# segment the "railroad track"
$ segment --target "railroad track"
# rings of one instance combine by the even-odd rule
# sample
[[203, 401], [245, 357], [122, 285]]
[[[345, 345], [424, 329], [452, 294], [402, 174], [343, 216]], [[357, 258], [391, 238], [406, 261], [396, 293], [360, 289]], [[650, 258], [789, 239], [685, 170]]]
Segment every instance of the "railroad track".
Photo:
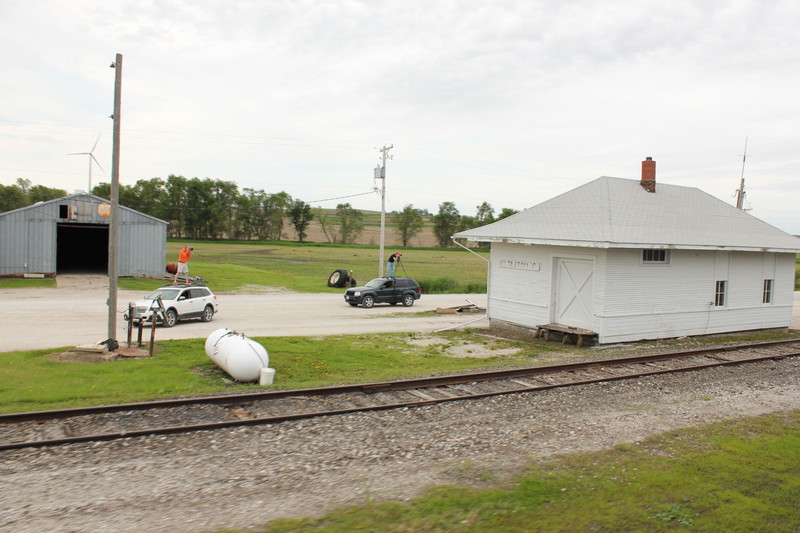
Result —
[[355, 385], [188, 398], [141, 403], [0, 415], [0, 450], [62, 445], [72, 443], [105, 441], [131, 437], [217, 429], [236, 426], [270, 424], [294, 420], [359, 412], [424, 406], [438, 403], [621, 380], [724, 366], [732, 366], [799, 356], [800, 339], [719, 347], [680, 352], [558, 365]]

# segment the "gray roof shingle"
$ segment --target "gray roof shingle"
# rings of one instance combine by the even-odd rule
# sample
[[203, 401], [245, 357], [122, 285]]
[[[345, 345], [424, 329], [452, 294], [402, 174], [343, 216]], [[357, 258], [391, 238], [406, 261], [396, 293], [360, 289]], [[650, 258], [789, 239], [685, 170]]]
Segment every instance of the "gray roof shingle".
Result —
[[634, 247], [768, 251], [800, 253], [800, 239], [784, 232], [696, 188], [657, 183], [655, 194], [643, 189], [638, 180], [608, 177], [604, 176], [514, 215], [494, 223], [457, 233], [455, 237], [472, 241], [513, 242], [609, 248], [630, 248]]

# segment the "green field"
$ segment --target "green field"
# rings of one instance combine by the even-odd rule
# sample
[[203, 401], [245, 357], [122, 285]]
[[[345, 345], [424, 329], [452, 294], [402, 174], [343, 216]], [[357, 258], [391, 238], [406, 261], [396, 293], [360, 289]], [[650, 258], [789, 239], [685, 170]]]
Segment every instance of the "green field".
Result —
[[[203, 277], [216, 292], [245, 291], [251, 286], [279, 287], [299, 292], [340, 292], [341, 289], [327, 287], [328, 276], [336, 269], [352, 270], [356, 280], [361, 284], [379, 275], [379, 248], [375, 246], [359, 246], [311, 243], [303, 244], [285, 242], [169, 241], [167, 248], [168, 262], [177, 262], [178, 250], [187, 242], [194, 248], [193, 257], [189, 264], [191, 274]], [[402, 251], [403, 260], [396, 274], [414, 277], [420, 283], [425, 293], [486, 293], [487, 262], [462, 249], [438, 249], [414, 248]], [[120, 288], [142, 289], [141, 280], [120, 280]], [[488, 254], [485, 250], [480, 254], [488, 259]], [[385, 266], [385, 257], [380, 262]], [[385, 256], [391, 252], [387, 248]]]
[[[149, 399], [262, 389], [258, 384], [234, 382], [205, 355], [204, 339], [159, 341], [154, 358], [129, 358], [103, 363], [72, 362], [58, 360], [63, 349], [56, 349], [0, 353], [0, 412], [18, 412], [144, 401]], [[437, 334], [443, 342], [432, 346], [417, 346], [412, 341], [422, 335], [411, 333], [330, 336], [323, 339], [316, 337], [253, 337], [269, 351], [270, 366], [278, 370], [273, 388], [304, 388], [338, 384], [380, 381], [435, 374], [447, 374], [488, 367], [536, 364], [550, 354], [567, 352], [561, 344], [489, 338], [476, 331], [451, 332]], [[489, 352], [518, 347], [519, 352], [511, 356], [451, 357], [445, 354], [448, 347], [470, 342]]]

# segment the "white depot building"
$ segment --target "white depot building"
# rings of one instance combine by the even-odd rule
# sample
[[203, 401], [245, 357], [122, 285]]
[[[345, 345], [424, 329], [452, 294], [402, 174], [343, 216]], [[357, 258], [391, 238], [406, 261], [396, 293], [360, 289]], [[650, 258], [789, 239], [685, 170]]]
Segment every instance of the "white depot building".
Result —
[[491, 243], [487, 311], [491, 324], [515, 326], [537, 331], [574, 333], [593, 337], [599, 344], [761, 329], [788, 328], [791, 323], [796, 254], [800, 251], [800, 240], [696, 188], [655, 183], [655, 161], [648, 157], [642, 164], [642, 180], [602, 177], [495, 223], [457, 233], [455, 239]]

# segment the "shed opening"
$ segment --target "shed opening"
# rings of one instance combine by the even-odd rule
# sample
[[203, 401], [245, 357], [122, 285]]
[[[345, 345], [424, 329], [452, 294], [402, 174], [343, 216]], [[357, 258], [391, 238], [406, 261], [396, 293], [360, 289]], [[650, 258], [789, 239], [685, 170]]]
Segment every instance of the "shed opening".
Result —
[[58, 274], [71, 273], [85, 273], [108, 274], [108, 260], [109, 226], [101, 224], [62, 224], [57, 224], [57, 237], [56, 270]]

